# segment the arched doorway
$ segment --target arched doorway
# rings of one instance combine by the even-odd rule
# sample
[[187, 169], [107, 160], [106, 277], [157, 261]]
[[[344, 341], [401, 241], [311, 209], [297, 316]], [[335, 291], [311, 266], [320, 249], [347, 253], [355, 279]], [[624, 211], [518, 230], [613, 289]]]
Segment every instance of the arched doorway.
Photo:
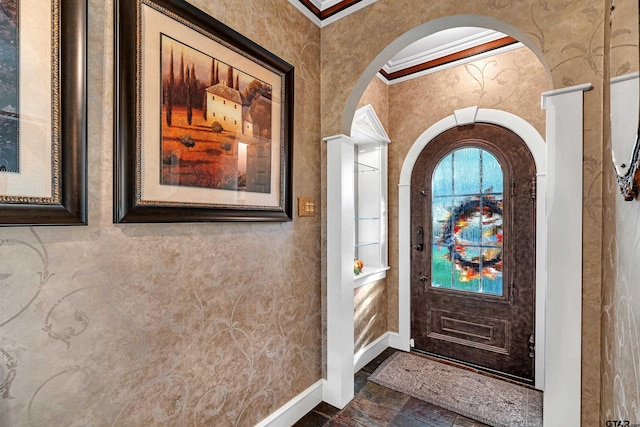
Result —
[[[591, 84], [585, 84], [543, 93], [543, 109], [547, 110], [547, 145], [533, 126], [512, 114], [495, 110], [477, 110], [476, 121], [503, 125], [521, 136], [533, 153], [538, 173], [537, 233], [536, 240], [538, 249], [536, 257], [537, 274], [536, 297], [536, 388], [545, 390], [544, 410], [546, 418], [561, 422], [577, 423], [580, 417], [581, 389], [581, 289], [582, 199], [582, 92], [588, 90]], [[396, 218], [398, 230], [398, 337], [391, 336], [389, 342], [392, 347], [410, 350], [410, 297], [409, 293], [410, 251], [409, 201], [410, 172], [417, 156], [427, 142], [441, 132], [458, 125], [456, 113], [436, 123], [421, 135], [405, 158], [399, 182], [399, 210]], [[500, 31], [517, 39], [527, 46], [540, 60], [549, 75], [549, 69], [539, 48], [520, 30], [491, 17], [471, 15], [456, 15], [430, 21], [409, 31], [396, 39], [380, 52], [364, 70], [348, 98], [342, 115], [341, 128], [346, 133], [350, 127], [355, 109], [368, 84], [385, 62], [401, 49], [419, 38], [456, 26], [480, 26]], [[547, 194], [547, 148], [549, 161], [549, 190]], [[549, 254], [546, 253], [545, 238], [549, 239]], [[545, 360], [549, 360], [548, 368], [545, 372]], [[550, 327], [545, 329], [545, 319]]]
[[[535, 239], [536, 253], [535, 333], [537, 345], [534, 369], [536, 373], [535, 388], [544, 389], [546, 327], [545, 322], [546, 300], [546, 282], [545, 278], [547, 253], [546, 238], [546, 221], [547, 167], [546, 143], [540, 135], [528, 122], [517, 116], [503, 111], [470, 107], [466, 112], [473, 110], [474, 114], [464, 114], [465, 110], [457, 111], [458, 117], [468, 116], [475, 117], [475, 122], [496, 124], [512, 131], [524, 141], [532, 155], [535, 163], [537, 181], [536, 186], [536, 235]], [[415, 141], [404, 160], [399, 182], [399, 209], [398, 213], [399, 241], [398, 265], [399, 271], [399, 337], [397, 347], [406, 351], [410, 351], [411, 327], [410, 315], [411, 305], [411, 243], [412, 239], [411, 228], [411, 176], [419, 155], [433, 139], [447, 130], [456, 128], [459, 124], [455, 114], [441, 120], [430, 127]]]

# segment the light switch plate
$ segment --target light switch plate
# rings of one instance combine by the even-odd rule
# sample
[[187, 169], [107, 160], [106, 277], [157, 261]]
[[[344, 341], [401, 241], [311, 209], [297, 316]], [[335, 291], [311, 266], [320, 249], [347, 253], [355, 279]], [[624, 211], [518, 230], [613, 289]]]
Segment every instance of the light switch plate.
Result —
[[298, 200], [298, 217], [309, 217], [315, 215], [315, 201], [311, 198], [304, 198], [300, 197]]

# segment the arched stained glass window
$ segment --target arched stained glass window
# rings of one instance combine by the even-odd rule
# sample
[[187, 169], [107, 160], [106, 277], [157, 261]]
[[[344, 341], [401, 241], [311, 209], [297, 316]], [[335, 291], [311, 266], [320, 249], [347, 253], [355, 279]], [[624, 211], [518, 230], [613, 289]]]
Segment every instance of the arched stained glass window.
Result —
[[476, 147], [465, 147], [451, 152], [440, 161], [433, 172], [432, 181], [432, 286], [434, 287], [490, 294], [502, 295], [503, 239], [503, 173], [500, 164], [490, 152]]

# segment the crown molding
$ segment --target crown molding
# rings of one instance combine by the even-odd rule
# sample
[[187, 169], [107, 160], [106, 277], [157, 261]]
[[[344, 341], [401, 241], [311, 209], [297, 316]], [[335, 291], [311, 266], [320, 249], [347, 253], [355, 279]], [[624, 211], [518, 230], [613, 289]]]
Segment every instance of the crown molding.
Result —
[[395, 76], [386, 74], [382, 68], [377, 74], [377, 77], [383, 82], [388, 85], [400, 83], [427, 75], [433, 73], [469, 63], [478, 60], [486, 58], [513, 50], [524, 47], [523, 43], [516, 42], [500, 47], [488, 50], [468, 56], [457, 59], [450, 58], [448, 61], [443, 61], [437, 65], [435, 62], [422, 64], [416, 67], [412, 70], [407, 69], [400, 72]]
[[[505, 38], [505, 34], [492, 30], [487, 30], [462, 38], [456, 38], [447, 43], [437, 45], [430, 48], [426, 46], [418, 52], [412, 55], [402, 55], [402, 51], [383, 66], [383, 70], [388, 74], [392, 74], [405, 69], [436, 60], [445, 57], [458, 54], [460, 52], [475, 49], [481, 46], [490, 46], [492, 42]], [[482, 48], [483, 51], [489, 48]], [[511, 39], [513, 43], [516, 40]]]
[[379, 0], [287, 0], [318, 27], [323, 28], [330, 24], [339, 20], [368, 6]]

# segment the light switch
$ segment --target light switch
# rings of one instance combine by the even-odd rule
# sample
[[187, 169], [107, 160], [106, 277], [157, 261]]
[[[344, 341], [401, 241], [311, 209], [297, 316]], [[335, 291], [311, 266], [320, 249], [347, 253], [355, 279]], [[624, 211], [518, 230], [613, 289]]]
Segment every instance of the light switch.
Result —
[[298, 198], [298, 215], [301, 217], [307, 217], [315, 215], [315, 204], [313, 198], [304, 198], [300, 197], [302, 198]]

